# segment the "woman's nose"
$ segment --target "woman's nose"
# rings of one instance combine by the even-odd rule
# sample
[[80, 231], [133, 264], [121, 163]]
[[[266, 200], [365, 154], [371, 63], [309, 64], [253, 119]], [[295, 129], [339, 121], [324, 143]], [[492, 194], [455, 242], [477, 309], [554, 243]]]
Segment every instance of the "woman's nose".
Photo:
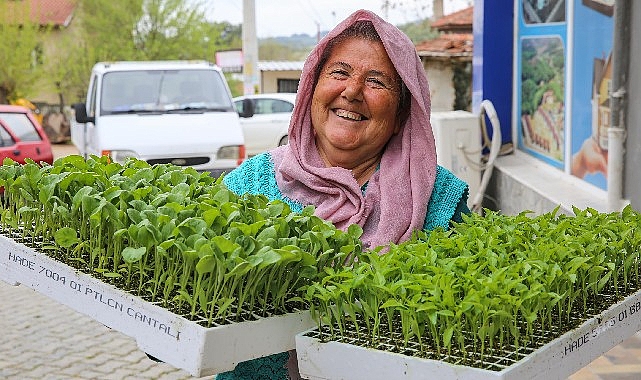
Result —
[[344, 97], [349, 101], [363, 101], [363, 90], [362, 92], [363, 86], [362, 81], [355, 78], [351, 78], [346, 81], [344, 90], [340, 95]]

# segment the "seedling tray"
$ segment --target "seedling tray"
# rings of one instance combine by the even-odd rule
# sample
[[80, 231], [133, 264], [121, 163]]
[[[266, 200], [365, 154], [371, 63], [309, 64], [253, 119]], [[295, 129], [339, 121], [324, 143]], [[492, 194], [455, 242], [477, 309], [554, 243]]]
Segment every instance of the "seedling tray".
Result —
[[374, 349], [352, 344], [333, 341], [322, 343], [316, 328], [295, 335], [299, 369], [303, 378], [312, 380], [343, 379], [434, 379], [487, 380], [564, 379], [583, 367], [641, 329], [641, 291], [638, 291], [584, 322], [574, 329], [551, 340], [546, 344], [535, 350], [522, 348], [509, 355], [494, 358], [493, 370], [454, 364], [456, 358], [449, 357], [447, 361], [419, 358], [409, 355]]
[[139, 348], [153, 357], [198, 377], [215, 374], [233, 369], [239, 362], [293, 349], [296, 334], [311, 328], [315, 325], [308, 310], [250, 321], [207, 328], [165, 309], [74, 269], [5, 236], [0, 234], [0, 280], [12, 285], [22, 284], [111, 328], [135, 339]]

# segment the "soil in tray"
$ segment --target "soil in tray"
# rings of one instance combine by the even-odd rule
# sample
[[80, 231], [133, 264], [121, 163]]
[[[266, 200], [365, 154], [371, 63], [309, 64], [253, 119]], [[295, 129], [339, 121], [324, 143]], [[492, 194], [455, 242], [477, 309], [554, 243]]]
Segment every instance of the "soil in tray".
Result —
[[[305, 334], [309, 337], [324, 342], [334, 341], [413, 357], [441, 361], [453, 364], [495, 371], [500, 371], [516, 363], [551, 341], [576, 328], [582, 324], [641, 288], [636, 284], [632, 290], [624, 291], [621, 285], [618, 297], [611, 294], [604, 294], [589, 297], [586, 303], [587, 307], [584, 312], [582, 304], [574, 307], [569, 320], [565, 318], [559, 319], [557, 315], [553, 318], [551, 327], [542, 328], [540, 324], [534, 324], [531, 340], [520, 345], [516, 346], [507, 341], [501, 342], [496, 339], [493, 346], [486, 340], [484, 354], [480, 353], [479, 342], [475, 348], [471, 340], [464, 343], [464, 350], [457, 344], [453, 344], [450, 349], [441, 348], [440, 353], [433, 341], [424, 338], [421, 344], [413, 337], [405, 344], [399, 323], [395, 323], [397, 328], [391, 334], [387, 328], [381, 327], [379, 337], [372, 339], [361, 323], [359, 332], [353, 323], [347, 322], [343, 329], [343, 336], [338, 336], [338, 327], [334, 326], [334, 335], [327, 324]], [[522, 336], [525, 336], [525, 326], [520, 326]], [[380, 326], [387, 326], [387, 321], [382, 321]], [[470, 333], [465, 336], [474, 336]]]

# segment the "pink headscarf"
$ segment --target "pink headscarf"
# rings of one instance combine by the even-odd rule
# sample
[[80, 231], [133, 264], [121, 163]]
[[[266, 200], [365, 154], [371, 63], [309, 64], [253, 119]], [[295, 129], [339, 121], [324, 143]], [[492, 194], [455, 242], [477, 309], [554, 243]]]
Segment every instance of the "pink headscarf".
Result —
[[[304, 204], [314, 204], [319, 217], [333, 222], [338, 228], [345, 229], [355, 222], [365, 229], [362, 239], [370, 248], [403, 241], [409, 238], [414, 230], [422, 229], [436, 174], [436, 155], [434, 139], [430, 121], [430, 97], [428, 83], [423, 66], [411, 40], [397, 28], [369, 11], [359, 10], [348, 17], [323, 38], [310, 54], [305, 63], [302, 73], [295, 106], [289, 129], [289, 144], [272, 151], [278, 187], [285, 196]], [[329, 41], [355, 22], [362, 20], [371, 21], [382, 41], [386, 51], [401, 78], [409, 90], [411, 98], [410, 114], [400, 132], [391, 138], [382, 156], [379, 169], [369, 180], [365, 197], [350, 170], [338, 167], [325, 167], [316, 147], [311, 119], [311, 107], [316, 68]]]

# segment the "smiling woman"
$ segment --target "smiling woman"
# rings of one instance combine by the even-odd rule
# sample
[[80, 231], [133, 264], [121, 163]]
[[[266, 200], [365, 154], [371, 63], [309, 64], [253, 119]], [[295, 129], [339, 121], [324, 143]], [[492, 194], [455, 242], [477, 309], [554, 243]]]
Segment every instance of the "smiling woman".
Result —
[[[362, 240], [365, 247], [372, 248], [407, 241], [416, 230], [448, 229], [452, 221], [462, 221], [462, 214], [470, 212], [466, 205], [468, 185], [436, 164], [436, 153], [430, 119], [430, 100], [427, 79], [413, 44], [400, 30], [369, 11], [362, 10], [354, 13], [327, 35], [309, 55], [304, 66], [288, 132], [289, 143], [253, 157], [224, 177], [225, 184], [236, 193], [264, 194], [270, 199], [279, 199], [289, 204], [293, 211], [300, 212], [304, 206], [313, 205], [317, 216], [330, 221], [342, 231], [357, 223], [363, 229]], [[292, 351], [241, 363], [233, 371], [218, 375], [217, 379], [298, 379], [295, 355]]]

